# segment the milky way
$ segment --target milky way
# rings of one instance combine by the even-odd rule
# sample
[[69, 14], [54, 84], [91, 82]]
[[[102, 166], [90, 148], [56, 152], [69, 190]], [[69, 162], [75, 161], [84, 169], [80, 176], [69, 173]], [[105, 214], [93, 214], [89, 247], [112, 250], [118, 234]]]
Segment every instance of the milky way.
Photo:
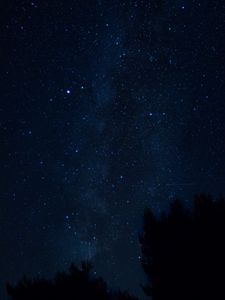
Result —
[[0, 102], [1, 162], [1, 197], [0, 208], [1, 258], [1, 282], [18, 280], [24, 273], [31, 276], [52, 276], [57, 269], [66, 269], [71, 261], [79, 262], [85, 258], [93, 261], [95, 274], [104, 276], [112, 287], [120, 287], [142, 296], [139, 284], [145, 280], [139, 264], [140, 256], [138, 241], [144, 208], [148, 205], [157, 214], [167, 209], [171, 200], [179, 196], [188, 206], [193, 194], [200, 192], [211, 193], [216, 196], [224, 192], [225, 167], [224, 150], [225, 114], [224, 55], [225, 51], [224, 34], [224, 1], [154, 1], [90, 1], [23, 1], [1, 5], [1, 98]]

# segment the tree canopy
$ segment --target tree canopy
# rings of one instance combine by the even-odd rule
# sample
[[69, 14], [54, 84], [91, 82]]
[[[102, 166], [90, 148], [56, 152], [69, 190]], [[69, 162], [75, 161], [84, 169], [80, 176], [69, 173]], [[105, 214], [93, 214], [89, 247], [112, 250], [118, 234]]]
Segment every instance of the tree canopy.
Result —
[[145, 210], [143, 232], [140, 236], [140, 241], [142, 252], [142, 265], [147, 277], [147, 283], [143, 286], [144, 292], [154, 300], [169, 299], [175, 300], [206, 299], [225, 299], [225, 203], [223, 198], [215, 202], [210, 196], [203, 195], [195, 196], [193, 208], [188, 210], [177, 200], [172, 203], [169, 213], [161, 215], [158, 219], [149, 209]]
[[39, 279], [30, 280], [25, 278], [19, 282], [15, 287], [7, 283], [7, 291], [12, 300], [52, 300], [50, 299], [59, 300], [91, 300], [89, 299], [98, 300], [138, 300], [134, 297], [131, 297], [128, 293], [119, 291], [118, 292], [114, 292], [108, 289], [107, 285], [102, 278], [94, 278], [91, 274], [91, 264], [87, 262], [83, 262], [81, 268], [78, 268], [76, 265], [72, 264], [69, 269], [69, 272], [58, 272], [53, 280]]

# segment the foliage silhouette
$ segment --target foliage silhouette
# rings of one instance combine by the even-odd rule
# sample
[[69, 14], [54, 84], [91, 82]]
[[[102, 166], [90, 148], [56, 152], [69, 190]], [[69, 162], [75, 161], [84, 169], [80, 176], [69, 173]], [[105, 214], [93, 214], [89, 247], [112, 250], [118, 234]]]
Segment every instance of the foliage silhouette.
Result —
[[151, 296], [153, 300], [169, 299], [173, 300], [218, 299], [225, 299], [225, 202], [223, 198], [215, 202], [210, 196], [203, 195], [195, 196], [193, 210], [187, 210], [177, 199], [171, 206], [169, 213], [162, 215], [157, 219], [149, 209], [145, 210], [143, 232], [140, 236], [140, 241], [142, 252], [142, 258], [141, 262], [144, 270], [147, 276], [147, 283], [143, 288], [146, 295]]
[[112, 292], [108, 289], [106, 284], [102, 278], [94, 278], [91, 275], [91, 264], [88, 262], [83, 262], [81, 268], [79, 268], [73, 264], [70, 267], [68, 273], [62, 272], [58, 272], [53, 280], [40, 279], [30, 280], [25, 278], [21, 281], [14, 287], [8, 283], [6, 287], [8, 294], [12, 300], [56, 300], [92, 300], [137, 300], [137, 298], [131, 297], [127, 293], [119, 292]]

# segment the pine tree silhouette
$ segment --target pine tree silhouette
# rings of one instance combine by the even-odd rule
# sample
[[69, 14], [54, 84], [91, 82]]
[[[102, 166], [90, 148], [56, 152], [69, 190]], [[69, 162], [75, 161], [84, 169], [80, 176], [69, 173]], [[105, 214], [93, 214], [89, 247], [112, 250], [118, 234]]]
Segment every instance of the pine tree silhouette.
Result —
[[114, 292], [110, 291], [105, 283], [102, 278], [94, 278], [91, 275], [91, 264], [88, 262], [83, 262], [81, 268], [79, 268], [73, 264], [69, 267], [69, 272], [58, 272], [53, 280], [39, 279], [30, 280], [25, 278], [18, 283], [15, 287], [9, 284], [6, 286], [8, 294], [12, 300], [82, 300], [137, 300], [137, 298], [132, 297], [127, 294], [129, 293], [118, 292]]
[[175, 201], [172, 205], [168, 215], [162, 215], [158, 220], [149, 209], [145, 211], [143, 232], [140, 237], [140, 241], [142, 252], [142, 265], [148, 279], [147, 283], [143, 288], [144, 292], [154, 300], [169, 299], [173, 300], [218, 299], [225, 299], [225, 204], [224, 199], [216, 201], [205, 195], [200, 195], [195, 197], [194, 202], [194, 206], [192, 210], [186, 210], [179, 201]]

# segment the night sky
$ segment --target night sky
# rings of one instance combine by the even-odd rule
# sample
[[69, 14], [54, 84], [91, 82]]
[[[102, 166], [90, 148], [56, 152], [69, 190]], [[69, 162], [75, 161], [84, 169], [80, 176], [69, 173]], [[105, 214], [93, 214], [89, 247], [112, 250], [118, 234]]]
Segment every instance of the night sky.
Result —
[[140, 282], [144, 282], [144, 276], [140, 266], [140, 251], [137, 238], [141, 228], [144, 207], [149, 206], [157, 214], [167, 209], [172, 198], [179, 197], [189, 206], [193, 195], [198, 192], [208, 192], [216, 196], [225, 192], [225, 0], [138, 0], [123, 0], [11, 1], [1, 1], [0, 14], [0, 235], [0, 296], [4, 297], [3, 284], [6, 280], [14, 282], [25, 274], [29, 276], [52, 276], [56, 270], [66, 270], [72, 261], [77, 263], [84, 259], [91, 259], [94, 265], [93, 274], [104, 277], [111, 287], [120, 287], [141, 296]]

